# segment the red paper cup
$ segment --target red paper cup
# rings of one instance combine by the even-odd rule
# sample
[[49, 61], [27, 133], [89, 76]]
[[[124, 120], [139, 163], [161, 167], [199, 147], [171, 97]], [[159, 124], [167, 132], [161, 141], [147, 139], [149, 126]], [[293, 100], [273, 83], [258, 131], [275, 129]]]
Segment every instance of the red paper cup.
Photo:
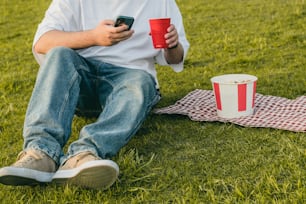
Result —
[[168, 27], [169, 29], [170, 23], [170, 18], [159, 18], [157, 19], [149, 19], [149, 20], [151, 31], [152, 43], [153, 41], [154, 48], [158, 49], [163, 48], [167, 48], [168, 46], [166, 43], [165, 37], [164, 37], [167, 32]]
[[254, 113], [255, 100], [256, 92], [256, 87], [257, 77], [251, 75], [243, 74], [229, 74], [213, 77], [211, 80], [214, 92], [216, 104], [217, 112], [217, 116], [224, 118], [237, 118], [243, 116], [248, 116]]

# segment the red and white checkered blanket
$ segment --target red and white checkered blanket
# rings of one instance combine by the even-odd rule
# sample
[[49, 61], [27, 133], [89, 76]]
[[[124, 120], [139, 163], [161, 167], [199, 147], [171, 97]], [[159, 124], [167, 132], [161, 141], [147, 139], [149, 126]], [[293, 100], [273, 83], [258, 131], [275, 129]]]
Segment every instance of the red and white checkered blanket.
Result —
[[302, 96], [292, 100], [280, 97], [263, 95], [258, 93], [256, 94], [255, 107], [255, 111], [254, 115], [231, 119], [226, 119], [218, 117], [217, 114], [213, 91], [209, 90], [202, 90], [196, 89], [188, 94], [173, 105], [163, 108], [155, 109], [153, 113], [160, 114], [180, 114], [189, 116], [190, 119], [196, 121], [212, 121], [229, 122], [243, 126], [254, 127], [263, 127], [280, 129], [298, 132], [306, 132], [306, 96]]

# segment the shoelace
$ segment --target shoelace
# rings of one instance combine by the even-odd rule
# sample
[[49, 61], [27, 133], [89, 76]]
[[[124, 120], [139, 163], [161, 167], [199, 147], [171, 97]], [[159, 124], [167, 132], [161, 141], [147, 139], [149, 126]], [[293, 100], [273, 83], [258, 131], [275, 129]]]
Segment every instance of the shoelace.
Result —
[[30, 154], [27, 152], [24, 151], [20, 153], [19, 154], [17, 157], [17, 163], [16, 161], [15, 166], [23, 166], [25, 164], [32, 162], [32, 161], [37, 160], [43, 158], [40, 155], [36, 154]]

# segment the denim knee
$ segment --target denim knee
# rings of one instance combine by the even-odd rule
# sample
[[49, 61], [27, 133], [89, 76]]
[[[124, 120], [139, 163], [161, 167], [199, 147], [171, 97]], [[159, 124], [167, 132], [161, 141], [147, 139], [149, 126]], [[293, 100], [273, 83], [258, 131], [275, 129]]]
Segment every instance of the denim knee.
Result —
[[124, 82], [123, 82], [127, 88], [131, 88], [133, 87], [137, 89], [140, 89], [141, 92], [152, 93], [152, 92], [155, 88], [156, 84], [154, 79], [150, 74], [145, 71], [141, 70], [135, 70], [131, 69], [129, 73]]
[[128, 79], [123, 82], [123, 87], [128, 91], [131, 98], [133, 98], [134, 102], [134, 103], [138, 103], [138, 105], [143, 106], [148, 111], [150, 110], [152, 106], [156, 104], [160, 98], [159, 94], [156, 88], [156, 83], [154, 78], [150, 74], [145, 71], [141, 70], [131, 70], [126, 78], [126, 79]]
[[75, 72], [84, 62], [83, 58], [74, 50], [66, 47], [56, 47], [52, 49], [47, 53], [45, 62], [41, 68], [41, 69], [45, 69], [45, 70], [48, 74], [49, 72], [61, 74], [60, 75], [61, 78], [65, 77], [65, 75], [70, 75], [70, 74]]
[[48, 52], [46, 56], [48, 58], [50, 57], [55, 58], [53, 57], [58, 58], [64, 58], [68, 56], [66, 55], [76, 54], [75, 50], [72, 49], [67, 47], [60, 46], [52, 48], [49, 52]]

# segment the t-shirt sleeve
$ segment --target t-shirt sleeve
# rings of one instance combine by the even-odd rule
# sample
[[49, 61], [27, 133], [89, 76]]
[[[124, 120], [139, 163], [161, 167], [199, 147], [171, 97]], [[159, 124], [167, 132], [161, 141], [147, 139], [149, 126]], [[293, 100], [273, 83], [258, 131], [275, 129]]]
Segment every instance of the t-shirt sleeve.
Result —
[[[184, 61], [187, 55], [188, 50], [190, 45], [186, 37], [182, 16], [178, 7], [174, 0], [169, 1], [167, 0], [166, 7], [167, 7], [166, 12], [166, 16], [169, 16], [171, 19], [171, 24], [174, 24], [177, 30], [179, 36], [179, 40], [184, 50], [184, 57], [181, 63], [177, 64], [170, 64], [171, 67], [174, 71], [179, 72], [183, 70]], [[166, 60], [164, 56], [164, 50], [162, 50], [156, 58], [157, 63], [161, 65], [169, 65]]]
[[75, 15], [79, 12], [75, 12], [76, 6], [77, 4], [74, 5], [69, 2], [73, 2], [72, 1], [66, 0], [53, 0], [45, 13], [45, 15], [43, 19], [39, 25], [35, 34], [32, 46], [32, 50], [35, 58], [39, 64], [42, 64], [44, 60], [44, 55], [35, 52], [34, 50], [34, 46], [40, 38], [41, 36], [47, 32], [52, 30], [71, 31], [76, 31], [78, 30], [78, 26], [77, 22], [79, 17]]

